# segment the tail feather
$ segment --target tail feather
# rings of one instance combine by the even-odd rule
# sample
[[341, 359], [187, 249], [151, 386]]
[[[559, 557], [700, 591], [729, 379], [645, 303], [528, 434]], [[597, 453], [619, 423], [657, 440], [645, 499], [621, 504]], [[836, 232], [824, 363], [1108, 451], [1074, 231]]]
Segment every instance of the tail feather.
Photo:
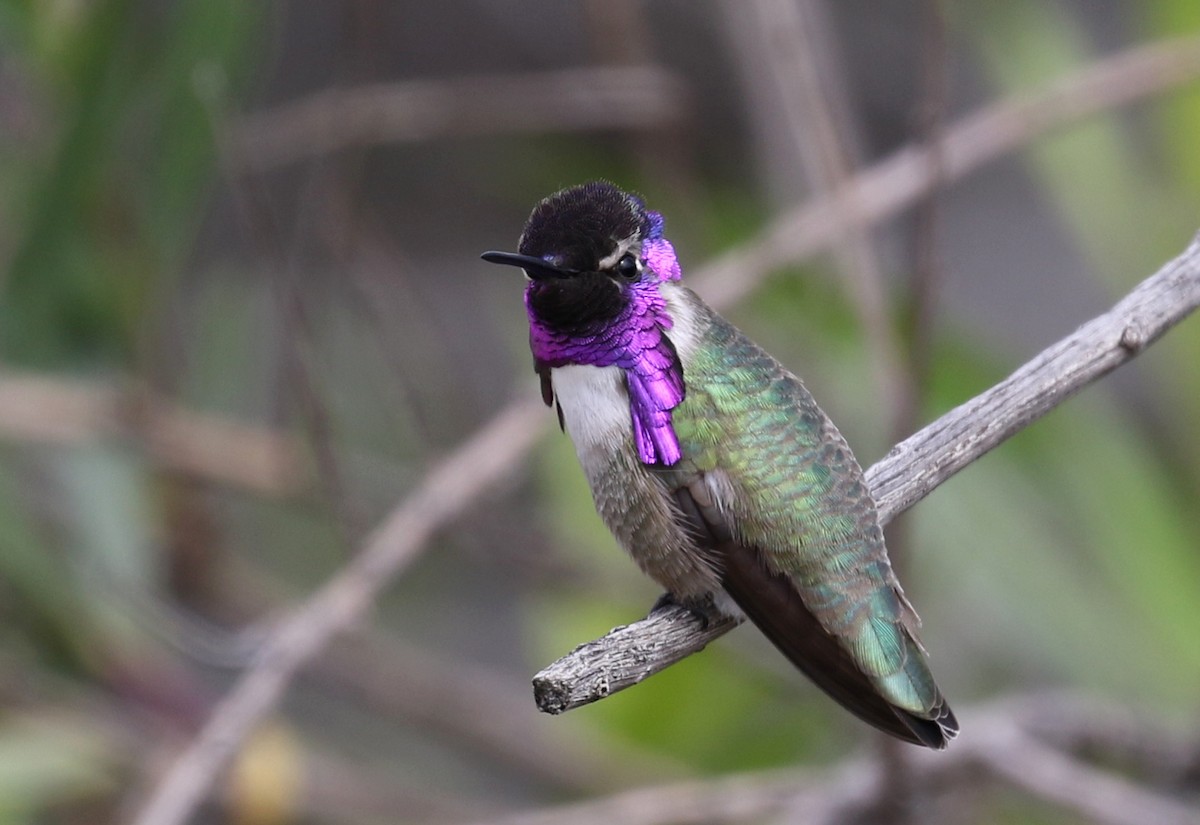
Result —
[[928, 719], [887, 702], [835, 638], [825, 632], [786, 577], [767, 571], [752, 549], [726, 543], [717, 547], [724, 570], [723, 586], [747, 616], [790, 661], [833, 699], [864, 721], [889, 734], [908, 742], [942, 750], [958, 732], [958, 722], [943, 699]]
[[940, 750], [958, 733], [958, 721], [940, 693], [927, 716], [889, 703], [837, 639], [826, 631], [787, 576], [767, 570], [756, 548], [740, 545], [711, 507], [702, 507], [686, 488], [675, 492], [681, 513], [711, 557], [712, 564], [722, 572], [722, 584], [728, 594], [767, 638], [799, 669], [834, 700], [867, 723], [904, 741]]

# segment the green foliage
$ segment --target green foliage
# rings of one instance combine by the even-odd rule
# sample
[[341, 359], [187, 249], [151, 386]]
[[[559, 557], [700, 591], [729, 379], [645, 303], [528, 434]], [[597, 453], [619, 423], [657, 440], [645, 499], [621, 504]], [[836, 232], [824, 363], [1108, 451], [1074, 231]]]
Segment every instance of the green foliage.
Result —
[[27, 714], [8, 718], [0, 722], [0, 823], [39, 822], [47, 810], [60, 809], [67, 804], [111, 791], [115, 779], [104, 766], [113, 745], [103, 731], [85, 720], [43, 717]]
[[22, 162], [32, 169], [4, 211], [21, 216], [0, 310], [0, 352], [11, 362], [40, 365], [111, 359], [131, 350], [152, 300], [165, 285], [157, 278], [174, 271], [188, 251], [214, 177], [213, 118], [221, 115], [228, 89], [244, 74], [250, 36], [256, 31], [259, 11], [235, 0], [194, 0], [175, 4], [160, 21], [129, 0], [103, 0], [86, 6], [63, 3], [34, 4], [22, 14], [10, 3], [8, 12], [23, 21], [24, 45], [53, 99], [48, 117], [53, 123], [53, 137], [29, 148]]
[[[0, 131], [0, 361], [8, 368], [52, 367], [66, 373], [127, 369], [157, 302], [174, 284], [208, 207], [217, 174], [214, 129], [257, 57], [253, 46], [261, 27], [262, 7], [233, 0], [194, 0], [152, 5], [128, 0], [0, 0], [0, 48], [4, 53], [4, 83], [19, 82], [13, 97], [25, 96], [24, 121]], [[86, 807], [119, 794], [129, 754], [120, 743], [122, 719], [96, 711], [106, 690], [121, 691], [123, 669], [142, 655], [147, 623], [132, 627], [142, 603], [130, 598], [160, 579], [156, 541], [160, 520], [155, 485], [143, 461], [118, 447], [6, 448], [0, 456], [0, 604], [5, 627], [0, 637], [4, 677], [0, 681], [0, 822], [51, 822], [74, 804], [84, 805], [91, 822], [104, 806]]]
[[[1156, 135], [1164, 155], [1163, 164], [1172, 171], [1171, 177], [1185, 187], [1194, 206], [1200, 199], [1200, 154], [1195, 149], [1195, 137], [1200, 134], [1200, 90], [1193, 85], [1154, 103], [1154, 107], [1158, 114], [1158, 130]], [[1145, 9], [1144, 28], [1151, 37], [1183, 37], [1200, 33], [1200, 5], [1189, 0], [1150, 0], [1142, 5]]]

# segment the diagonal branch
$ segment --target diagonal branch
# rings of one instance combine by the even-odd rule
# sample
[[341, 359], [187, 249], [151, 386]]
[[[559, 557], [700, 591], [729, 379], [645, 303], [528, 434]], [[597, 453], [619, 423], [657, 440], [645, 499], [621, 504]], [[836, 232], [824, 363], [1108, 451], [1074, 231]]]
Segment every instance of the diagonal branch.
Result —
[[1036, 93], [1018, 95], [985, 106], [947, 125], [938, 145], [911, 143], [852, 177], [835, 192], [819, 196], [779, 216], [751, 243], [729, 250], [692, 275], [693, 286], [713, 307], [730, 306], [749, 294], [769, 271], [823, 250], [845, 233], [844, 221], [851, 218], [868, 225], [876, 224], [915, 204], [935, 187], [946, 187], [988, 163], [1066, 125], [1200, 78], [1200, 37], [1191, 36], [1134, 47], [1099, 60], [1057, 80]]
[[[901, 443], [867, 471], [866, 478], [884, 524], [926, 496], [942, 482], [1066, 400], [1072, 394], [1134, 357], [1200, 305], [1200, 236], [1185, 252], [1139, 285], [1111, 309], [1036, 356], [1002, 382], [951, 411]], [[601, 639], [583, 645], [537, 674], [533, 681], [536, 701], [543, 712], [560, 713], [595, 701], [637, 683], [702, 648], [737, 625], [733, 618], [703, 626], [692, 612], [673, 605], [654, 612], [640, 622], [617, 628]]]
[[166, 825], [184, 822], [210, 789], [219, 774], [246, 737], [278, 701], [298, 669], [324, 647], [331, 637], [360, 619], [381, 590], [415, 557], [437, 528], [449, 522], [488, 489], [510, 476], [514, 465], [542, 432], [541, 400], [530, 398], [512, 403], [427, 475], [423, 483], [375, 530], [357, 556], [278, 626], [267, 640], [256, 662], [223, 700], [202, 731], [180, 757], [135, 820], [135, 825]]

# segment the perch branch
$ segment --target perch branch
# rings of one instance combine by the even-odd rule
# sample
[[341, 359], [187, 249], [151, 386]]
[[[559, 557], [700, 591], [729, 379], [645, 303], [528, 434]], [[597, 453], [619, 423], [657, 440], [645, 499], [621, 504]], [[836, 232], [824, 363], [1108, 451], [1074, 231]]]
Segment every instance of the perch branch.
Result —
[[[899, 444], [865, 473], [883, 524], [920, 500], [945, 480], [1051, 410], [1092, 381], [1130, 360], [1200, 305], [1200, 235], [1185, 252], [1142, 283], [1108, 311], [1040, 353], [999, 384], [954, 409]], [[634, 684], [697, 651], [738, 624], [734, 619], [703, 625], [690, 611], [670, 606], [654, 612], [642, 621], [615, 629], [603, 638], [583, 645], [535, 675], [533, 682], [536, 701], [543, 712], [558, 713], [590, 703]]]

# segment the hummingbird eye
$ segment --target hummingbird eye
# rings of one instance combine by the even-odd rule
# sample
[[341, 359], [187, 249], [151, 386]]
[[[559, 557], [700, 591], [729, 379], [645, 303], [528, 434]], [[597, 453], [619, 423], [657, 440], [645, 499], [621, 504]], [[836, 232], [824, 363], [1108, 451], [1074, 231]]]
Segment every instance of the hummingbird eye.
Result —
[[618, 261], [615, 267], [615, 272], [624, 279], [632, 280], [637, 277], [640, 271], [640, 267], [636, 258], [632, 253], [627, 253]]

